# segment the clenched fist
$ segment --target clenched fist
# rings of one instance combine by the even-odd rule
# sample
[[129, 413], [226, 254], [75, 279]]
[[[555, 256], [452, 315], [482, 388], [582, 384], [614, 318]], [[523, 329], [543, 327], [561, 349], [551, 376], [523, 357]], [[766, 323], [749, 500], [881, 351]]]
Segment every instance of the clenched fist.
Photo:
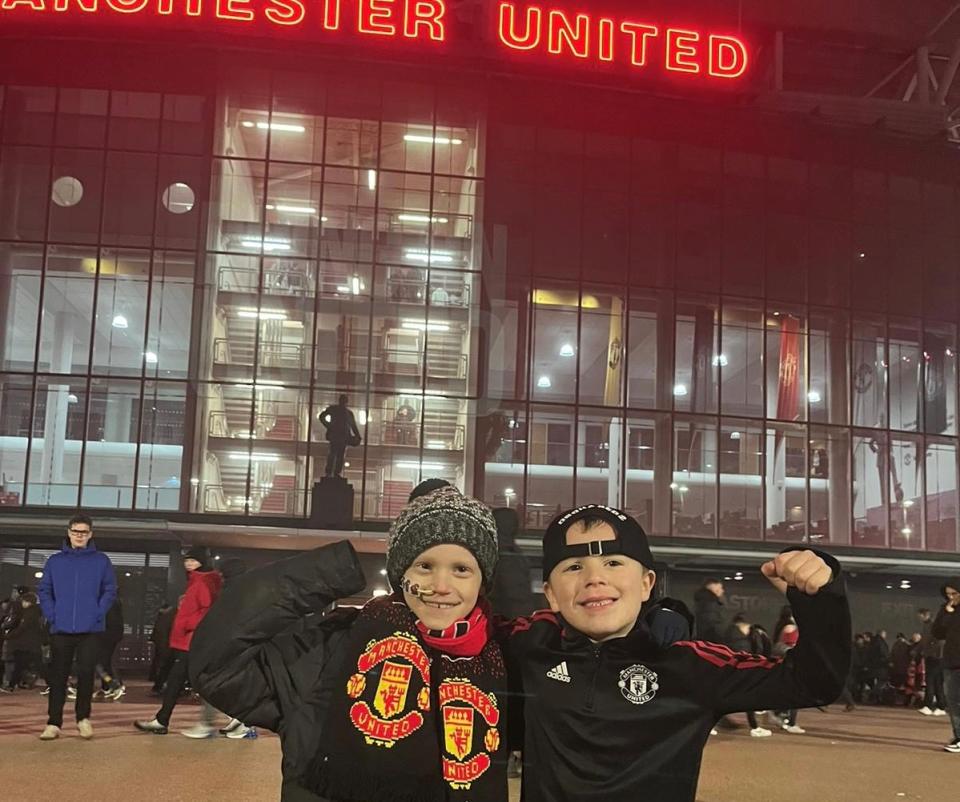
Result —
[[788, 587], [793, 587], [809, 595], [814, 595], [832, 580], [833, 574], [832, 568], [820, 557], [811, 550], [785, 552], [761, 566], [761, 571], [780, 592], [785, 594]]

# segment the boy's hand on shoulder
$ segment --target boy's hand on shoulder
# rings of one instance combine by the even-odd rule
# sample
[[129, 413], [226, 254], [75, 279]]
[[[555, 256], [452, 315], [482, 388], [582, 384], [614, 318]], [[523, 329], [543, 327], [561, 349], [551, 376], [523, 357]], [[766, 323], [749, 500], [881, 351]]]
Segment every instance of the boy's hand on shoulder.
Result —
[[796, 587], [799, 591], [813, 596], [833, 579], [833, 569], [820, 557], [811, 550], [784, 552], [761, 566], [761, 571], [776, 589], [785, 594], [789, 587]]

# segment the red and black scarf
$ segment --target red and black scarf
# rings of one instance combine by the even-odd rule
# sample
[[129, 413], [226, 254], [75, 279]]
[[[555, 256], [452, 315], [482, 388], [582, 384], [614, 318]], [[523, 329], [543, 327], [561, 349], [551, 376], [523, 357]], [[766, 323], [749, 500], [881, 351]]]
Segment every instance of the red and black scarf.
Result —
[[329, 683], [330, 702], [323, 730], [323, 745], [304, 778], [305, 785], [320, 796], [338, 802], [504, 802], [507, 798], [505, 727], [506, 723], [506, 674], [500, 647], [490, 638], [486, 610], [479, 605], [469, 617], [440, 632], [425, 629], [399, 596], [371, 600], [360, 612], [350, 628], [343, 663]]

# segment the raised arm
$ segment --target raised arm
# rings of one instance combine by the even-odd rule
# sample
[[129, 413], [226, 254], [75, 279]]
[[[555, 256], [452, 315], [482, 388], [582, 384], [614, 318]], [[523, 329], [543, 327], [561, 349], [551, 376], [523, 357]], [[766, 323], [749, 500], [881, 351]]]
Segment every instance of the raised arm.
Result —
[[734, 712], [762, 709], [788, 709], [829, 704], [839, 696], [848, 673], [852, 654], [850, 612], [839, 562], [827, 554], [808, 550], [793, 550], [780, 554], [761, 568], [764, 575], [787, 596], [799, 629], [799, 643], [782, 659], [769, 659], [761, 656], [735, 652], [726, 647], [702, 642], [685, 642], [674, 648], [687, 648], [696, 654], [696, 682], [703, 699], [719, 716]]
[[192, 639], [189, 662], [192, 683], [202, 696], [216, 707], [248, 724], [255, 724], [276, 731], [285, 713], [285, 703], [290, 701], [290, 666], [307, 647], [301, 644], [281, 649], [273, 640], [305, 616], [320, 613], [335, 600], [359, 592], [366, 584], [356, 553], [348, 541], [343, 541], [256, 569], [236, 578], [225, 588], [198, 627]]

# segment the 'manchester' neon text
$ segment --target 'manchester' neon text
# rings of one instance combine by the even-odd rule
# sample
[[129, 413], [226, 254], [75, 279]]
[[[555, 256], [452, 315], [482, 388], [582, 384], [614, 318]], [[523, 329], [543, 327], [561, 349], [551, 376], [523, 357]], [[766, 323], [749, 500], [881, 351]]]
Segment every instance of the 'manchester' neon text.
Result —
[[[144, 20], [157, 30], [176, 19], [178, 28], [197, 27], [256, 33], [295, 29], [322, 38], [339, 34], [390, 41], [452, 43], [457, 37], [445, 0], [0, 0], [0, 23], [42, 17], [52, 20]], [[741, 38], [725, 33], [659, 23], [646, 19], [617, 18], [601, 13], [576, 12], [542, 4], [504, 0], [489, 3], [483, 12], [491, 15], [489, 29], [493, 45], [502, 55], [522, 59], [575, 63], [615, 64], [629, 70], [686, 76], [732, 79], [742, 77], [749, 67], [748, 47]]]

